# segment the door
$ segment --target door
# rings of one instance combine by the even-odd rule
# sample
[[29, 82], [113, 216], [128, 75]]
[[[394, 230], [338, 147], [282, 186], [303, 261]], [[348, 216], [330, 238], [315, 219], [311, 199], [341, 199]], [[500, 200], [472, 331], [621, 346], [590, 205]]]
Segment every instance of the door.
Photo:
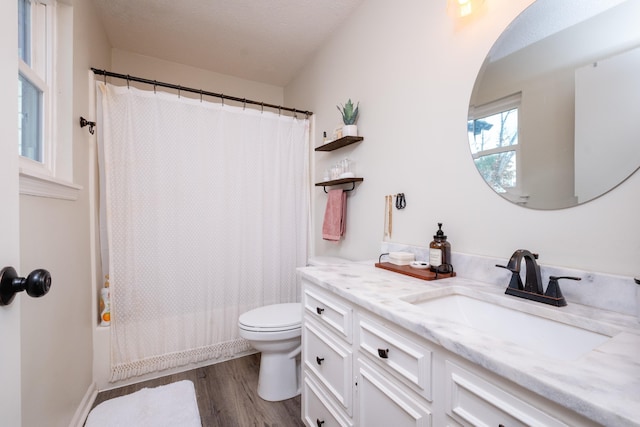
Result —
[[[0, 8], [0, 91], [3, 95], [0, 99], [0, 269], [11, 265], [20, 273], [19, 256], [19, 196], [17, 143], [18, 139], [17, 118], [17, 101], [18, 85], [17, 72], [18, 54], [17, 1], [2, 1]], [[20, 306], [21, 296], [17, 295], [12, 304], [0, 308], [0, 426], [21, 426], [20, 327]]]

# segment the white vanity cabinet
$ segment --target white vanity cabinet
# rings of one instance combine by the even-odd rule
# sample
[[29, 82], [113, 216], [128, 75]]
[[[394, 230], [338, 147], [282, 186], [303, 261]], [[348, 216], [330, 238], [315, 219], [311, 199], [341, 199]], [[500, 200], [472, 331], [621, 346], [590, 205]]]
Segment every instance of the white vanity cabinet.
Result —
[[303, 295], [304, 313], [302, 343], [303, 367], [302, 418], [309, 427], [353, 426], [368, 427], [403, 427], [478, 426], [506, 427], [529, 426], [595, 426], [596, 424], [460, 357], [422, 337], [343, 298], [303, 279]]

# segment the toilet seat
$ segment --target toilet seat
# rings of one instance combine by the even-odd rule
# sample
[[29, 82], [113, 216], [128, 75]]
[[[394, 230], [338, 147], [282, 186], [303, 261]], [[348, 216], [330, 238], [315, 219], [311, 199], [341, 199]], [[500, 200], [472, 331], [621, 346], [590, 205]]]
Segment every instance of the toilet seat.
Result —
[[276, 332], [293, 330], [301, 328], [302, 308], [300, 303], [286, 303], [282, 304], [275, 304], [257, 308], [249, 311], [243, 314], [239, 317], [239, 327], [244, 330], [255, 332]]

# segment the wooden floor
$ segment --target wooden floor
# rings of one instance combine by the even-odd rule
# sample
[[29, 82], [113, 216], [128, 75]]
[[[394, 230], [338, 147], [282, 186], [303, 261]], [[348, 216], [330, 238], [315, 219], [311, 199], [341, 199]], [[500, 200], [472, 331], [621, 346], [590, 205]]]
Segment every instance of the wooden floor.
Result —
[[295, 427], [304, 426], [301, 416], [300, 396], [280, 402], [266, 402], [257, 395], [257, 388], [260, 354], [255, 354], [201, 368], [99, 393], [93, 406], [109, 399], [129, 394], [146, 387], [155, 387], [182, 380], [191, 380], [194, 384], [203, 427], [259, 427]]

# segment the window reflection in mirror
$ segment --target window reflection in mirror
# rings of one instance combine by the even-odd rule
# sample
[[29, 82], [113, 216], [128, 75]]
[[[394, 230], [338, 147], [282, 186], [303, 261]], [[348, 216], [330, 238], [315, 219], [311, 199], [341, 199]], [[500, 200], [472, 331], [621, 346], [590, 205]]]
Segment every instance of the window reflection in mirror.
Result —
[[519, 193], [517, 168], [519, 151], [518, 128], [519, 128], [518, 113], [520, 102], [520, 94], [508, 98], [487, 104], [471, 109], [468, 125], [469, 142], [473, 159], [478, 170], [487, 183], [497, 192], [503, 194], [508, 193], [515, 196]]

